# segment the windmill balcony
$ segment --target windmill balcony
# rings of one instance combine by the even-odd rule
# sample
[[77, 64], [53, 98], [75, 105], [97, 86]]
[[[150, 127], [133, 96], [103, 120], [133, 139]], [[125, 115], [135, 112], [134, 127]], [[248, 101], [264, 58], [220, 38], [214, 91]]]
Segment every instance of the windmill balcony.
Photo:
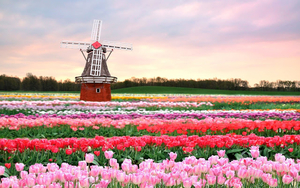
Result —
[[79, 84], [82, 83], [104, 83], [109, 84], [117, 82], [117, 77], [107, 76], [94, 76], [96, 77], [91, 76], [87, 77], [88, 76], [78, 76], [76, 77], [75, 78], [75, 83]]

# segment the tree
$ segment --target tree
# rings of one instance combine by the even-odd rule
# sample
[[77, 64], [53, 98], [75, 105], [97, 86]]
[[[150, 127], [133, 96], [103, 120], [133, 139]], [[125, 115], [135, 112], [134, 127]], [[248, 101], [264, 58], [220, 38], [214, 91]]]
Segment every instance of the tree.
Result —
[[0, 75], [0, 90], [7, 91], [20, 90], [21, 82], [20, 78], [14, 77], [9, 77], [3, 74], [4, 75]]
[[36, 76], [31, 73], [27, 73], [25, 78], [22, 81], [22, 89], [26, 91], [41, 91], [41, 86], [40, 81]]

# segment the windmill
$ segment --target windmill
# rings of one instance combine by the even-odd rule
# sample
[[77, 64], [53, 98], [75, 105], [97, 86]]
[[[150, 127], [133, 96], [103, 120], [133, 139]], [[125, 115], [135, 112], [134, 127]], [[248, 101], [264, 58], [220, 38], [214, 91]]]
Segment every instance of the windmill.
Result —
[[[81, 52], [86, 62], [84, 70], [80, 76], [75, 77], [75, 82], [81, 84], [80, 100], [93, 101], [111, 101], [111, 93], [110, 84], [116, 82], [117, 78], [110, 75], [107, 65], [107, 61], [114, 49], [125, 50], [132, 50], [132, 44], [108, 41], [104, 41], [100, 42], [101, 29], [102, 25], [102, 20], [94, 20], [93, 25], [91, 37], [91, 42], [65, 41], [61, 41], [61, 47], [64, 48], [80, 49]], [[85, 55], [84, 50], [87, 54], [87, 58]], [[104, 55], [109, 52], [108, 56]]]

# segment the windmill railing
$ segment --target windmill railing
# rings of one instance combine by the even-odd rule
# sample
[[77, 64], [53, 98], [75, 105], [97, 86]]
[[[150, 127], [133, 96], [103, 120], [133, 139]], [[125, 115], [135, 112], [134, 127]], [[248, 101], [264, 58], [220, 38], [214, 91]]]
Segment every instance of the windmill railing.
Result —
[[102, 76], [98, 77], [100, 76], [95, 77], [91, 76], [87, 77], [88, 76], [78, 76], [76, 77], [75, 78], [75, 83], [79, 84], [80, 83], [105, 83], [109, 84], [117, 82], [117, 77], [107, 76]]

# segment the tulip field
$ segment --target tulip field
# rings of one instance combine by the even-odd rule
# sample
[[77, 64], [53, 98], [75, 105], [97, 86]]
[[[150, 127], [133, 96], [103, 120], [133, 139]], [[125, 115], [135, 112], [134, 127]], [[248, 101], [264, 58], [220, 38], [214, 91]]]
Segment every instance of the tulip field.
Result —
[[77, 94], [25, 93], [21, 94], [3, 93], [0, 96], [0, 188], [90, 188], [125, 187], [132, 188], [141, 187], [145, 188], [182, 187], [208, 188], [273, 187], [295, 188], [300, 186], [300, 96], [201, 95], [149, 94], [113, 94], [111, 102], [94, 102], [80, 101]]

